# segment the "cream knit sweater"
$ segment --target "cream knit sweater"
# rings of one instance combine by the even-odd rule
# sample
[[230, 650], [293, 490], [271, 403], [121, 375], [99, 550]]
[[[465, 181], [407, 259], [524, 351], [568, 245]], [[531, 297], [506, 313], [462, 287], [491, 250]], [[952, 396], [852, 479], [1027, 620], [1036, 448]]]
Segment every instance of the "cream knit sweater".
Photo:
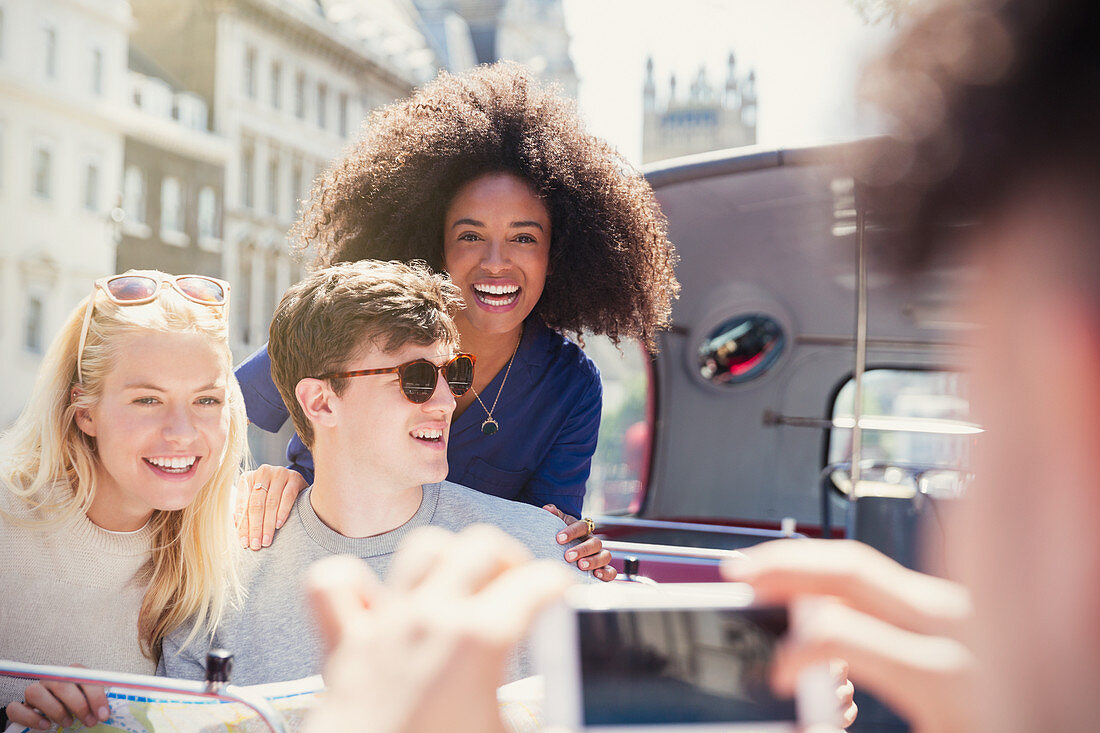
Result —
[[[23, 526], [0, 511], [0, 658], [32, 663], [69, 665], [78, 663], [93, 668], [144, 674], [155, 674], [155, 664], [142, 655], [138, 642], [137, 619], [145, 587], [137, 576], [151, 554], [151, 533], [147, 527], [134, 533], [115, 533], [102, 529], [82, 515], [60, 527], [43, 528]], [[34, 515], [0, 482], [0, 508], [17, 518], [34, 519]], [[0, 707], [22, 698], [26, 682], [0, 676]]]

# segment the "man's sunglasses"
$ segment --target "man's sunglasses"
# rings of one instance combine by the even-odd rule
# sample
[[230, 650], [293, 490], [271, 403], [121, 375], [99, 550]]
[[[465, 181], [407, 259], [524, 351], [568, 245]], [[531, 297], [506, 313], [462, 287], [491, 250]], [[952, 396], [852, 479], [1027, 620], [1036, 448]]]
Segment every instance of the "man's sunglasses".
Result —
[[121, 306], [146, 304], [155, 300], [163, 287], [170, 287], [187, 299], [200, 305], [225, 308], [228, 304], [230, 287], [227, 281], [199, 275], [183, 275], [175, 276], [155, 273], [124, 274], [96, 280], [86, 309], [77, 352], [77, 379], [82, 383], [82, 358], [94, 308], [97, 290], [102, 290], [109, 301]]
[[323, 379], [340, 379], [353, 377], [395, 373], [399, 375], [401, 389], [407, 399], [416, 404], [426, 403], [434, 394], [438, 380], [438, 376], [441, 372], [452, 394], [457, 397], [466, 393], [472, 385], [476, 357], [471, 354], [459, 353], [440, 366], [424, 358], [418, 359], [393, 367], [323, 374], [316, 378]]

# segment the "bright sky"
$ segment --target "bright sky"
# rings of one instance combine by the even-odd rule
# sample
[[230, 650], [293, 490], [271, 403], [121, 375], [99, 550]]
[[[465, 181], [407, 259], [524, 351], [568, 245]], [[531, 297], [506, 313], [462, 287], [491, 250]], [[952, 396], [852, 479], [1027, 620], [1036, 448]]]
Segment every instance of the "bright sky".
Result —
[[658, 97], [667, 93], [669, 75], [676, 72], [678, 95], [686, 94], [700, 66], [706, 64], [708, 81], [725, 83], [727, 55], [733, 50], [741, 77], [755, 69], [758, 100], [758, 143], [771, 146], [787, 146], [855, 136], [873, 130], [856, 112], [855, 87], [863, 61], [876, 53], [890, 36], [889, 25], [866, 26], [847, 0], [564, 0], [567, 26], [572, 38], [572, 53], [580, 80], [579, 103], [592, 132], [613, 142], [632, 162], [641, 163], [642, 92], [646, 57], [653, 55]]

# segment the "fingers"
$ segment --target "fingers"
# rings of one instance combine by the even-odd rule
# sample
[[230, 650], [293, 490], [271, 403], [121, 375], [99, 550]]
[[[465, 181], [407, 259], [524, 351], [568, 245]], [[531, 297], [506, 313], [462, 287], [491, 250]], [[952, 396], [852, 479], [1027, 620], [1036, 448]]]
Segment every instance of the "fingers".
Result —
[[264, 516], [267, 506], [269, 491], [265, 485], [255, 484], [249, 489], [246, 513], [249, 525], [248, 534], [248, 548], [254, 551], [261, 549]]
[[298, 495], [307, 485], [304, 478], [297, 472], [288, 468], [264, 464], [255, 470], [244, 474], [237, 485], [238, 497], [236, 515], [238, 522], [238, 533], [243, 546], [255, 550], [270, 546], [277, 529], [281, 528], [289, 516]]
[[836, 685], [836, 695], [841, 724], [845, 728], [850, 727], [856, 718], [858, 709], [854, 701], [854, 684], [848, 679], [849, 667], [845, 660], [835, 658], [830, 660], [829, 665], [830, 674]]
[[585, 541], [567, 550], [564, 556], [567, 562], [576, 563], [581, 570], [592, 570], [608, 565], [611, 560], [610, 552], [604, 552], [602, 541], [598, 538], [592, 537]]
[[[609, 582], [614, 580], [617, 576], [617, 570], [609, 564], [604, 567], [596, 569], [593, 574], [596, 578], [604, 582]], [[606, 554], [610, 556], [610, 552]]]
[[[25, 701], [16, 712], [30, 720], [34, 713], [32, 707], [55, 724], [64, 727], [71, 726], [77, 719], [89, 728], [110, 717], [105, 692], [102, 687], [90, 686], [82, 687], [72, 683], [47, 682], [30, 684], [25, 691]], [[40, 721], [34, 720], [34, 724], [37, 728]]]
[[765, 602], [785, 602], [798, 595], [814, 594], [839, 597], [853, 607], [898, 626], [923, 633], [945, 633], [947, 623], [953, 628], [970, 616], [971, 608], [968, 592], [958, 584], [909, 570], [862, 543], [844, 540], [778, 540], [746, 549], [741, 556], [724, 562], [721, 570], [726, 579], [751, 583], [759, 599]]
[[407, 591], [419, 586], [432, 569], [438, 558], [446, 554], [446, 549], [453, 538], [453, 534], [439, 527], [428, 526], [415, 529], [405, 538], [396, 554], [392, 565], [387, 575], [387, 585], [396, 591]]
[[773, 667], [773, 683], [778, 693], [792, 695], [800, 671], [811, 665], [839, 657], [848, 661], [852, 681], [883, 699], [915, 724], [931, 712], [949, 706], [945, 703], [955, 694], [967, 694], [963, 684], [972, 666], [972, 659], [964, 647], [951, 639], [919, 635], [896, 627], [835, 601], [822, 601], [815, 605], [813, 615], [806, 614], [799, 618], [795, 633], [777, 649]]
[[343, 632], [364, 609], [368, 607], [380, 591], [379, 580], [365, 563], [349, 556], [333, 556], [313, 564], [308, 571], [306, 583], [307, 593], [327, 654], [339, 644], [343, 636]]
[[451, 536], [445, 553], [438, 557], [434, 563], [432, 572], [426, 576], [421, 585], [421, 591], [445, 598], [461, 597], [478, 593], [508, 569], [523, 565], [532, 559], [532, 555], [526, 547], [513, 537], [496, 528], [485, 525], [471, 525], [458, 534]]
[[290, 469], [286, 469], [285, 477], [286, 481], [283, 486], [276, 514], [275, 529], [280, 529], [285, 523], [289, 517], [298, 495], [308, 486], [304, 477], [296, 471]]
[[[4, 709], [9, 721], [30, 728], [46, 730], [52, 726], [51, 721], [39, 713], [24, 702], [12, 702]], [[64, 725], [64, 723], [59, 723], [59, 725]]]
[[503, 619], [496, 629], [503, 634], [507, 643], [513, 644], [526, 634], [538, 613], [560, 597], [573, 582], [568, 572], [558, 563], [551, 561], [532, 561], [508, 569], [488, 583], [479, 596], [484, 608], [504, 610], [496, 616]]
[[558, 532], [556, 539], [559, 544], [567, 544], [572, 541], [584, 538], [590, 536], [590, 529], [588, 524], [582, 520], [575, 520], [571, 517], [565, 516], [565, 520], [567, 524], [566, 528]]
[[567, 525], [571, 524], [577, 521], [577, 519], [565, 513], [554, 504], [546, 504], [541, 508], [553, 514], [563, 521]]

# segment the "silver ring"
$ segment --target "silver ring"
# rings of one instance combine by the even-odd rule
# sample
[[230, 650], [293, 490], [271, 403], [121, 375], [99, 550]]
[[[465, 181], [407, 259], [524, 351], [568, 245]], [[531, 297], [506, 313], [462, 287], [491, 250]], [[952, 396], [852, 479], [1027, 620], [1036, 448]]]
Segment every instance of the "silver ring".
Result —
[[252, 488], [253, 491], [260, 490], [268, 491], [268, 487], [267, 487], [263, 485], [254, 485]]

